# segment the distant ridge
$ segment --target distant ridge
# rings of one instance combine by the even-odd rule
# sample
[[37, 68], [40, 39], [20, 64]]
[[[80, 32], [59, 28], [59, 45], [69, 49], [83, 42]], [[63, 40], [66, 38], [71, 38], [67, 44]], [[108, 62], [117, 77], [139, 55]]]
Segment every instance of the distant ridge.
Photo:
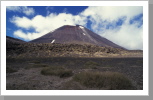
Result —
[[6, 42], [19, 43], [25, 43], [25, 41], [18, 39], [8, 36], [6, 36]]

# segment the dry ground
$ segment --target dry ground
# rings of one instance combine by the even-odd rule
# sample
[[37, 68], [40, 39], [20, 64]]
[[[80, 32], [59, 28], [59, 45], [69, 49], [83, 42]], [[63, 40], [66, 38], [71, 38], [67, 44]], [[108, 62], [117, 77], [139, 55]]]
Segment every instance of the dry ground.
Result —
[[[64, 90], [71, 89], [76, 90], [80, 89], [87, 90], [99, 89], [97, 88], [91, 87], [91, 88], [84, 86], [78, 83], [79, 82], [72, 81], [72, 78], [77, 74], [81, 72], [91, 72], [89, 71], [96, 72], [117, 72], [121, 73], [127, 77], [132, 83], [136, 90], [142, 90], [143, 88], [143, 58], [81, 58], [61, 57], [57, 57], [53, 58], [54, 57], [50, 58], [7, 58], [7, 64], [6, 89], [9, 90], [57, 90], [66, 89]], [[42, 75], [41, 72], [44, 67], [48, 67], [49, 66], [61, 66], [67, 69], [68, 69], [72, 70], [73, 74], [72, 76], [68, 77], [60, 78], [59, 76], [49, 75]], [[104, 89], [106, 88], [101, 88]]]

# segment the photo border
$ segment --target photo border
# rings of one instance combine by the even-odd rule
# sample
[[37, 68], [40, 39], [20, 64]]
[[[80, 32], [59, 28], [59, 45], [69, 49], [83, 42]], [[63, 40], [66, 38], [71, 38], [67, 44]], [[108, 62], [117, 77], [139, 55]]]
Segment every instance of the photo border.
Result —
[[[1, 23], [3, 23], [3, 26], [1, 26], [1, 33], [4, 33], [2, 34], [1, 35], [1, 57], [3, 57], [3, 59], [1, 59], [1, 66], [4, 66], [2, 67], [1, 68], [1, 95], [42, 95], [84, 95], [103, 95], [107, 96], [112, 95], [123, 95], [121, 96], [130, 95], [148, 95], [149, 91], [148, 90], [148, 50], [148, 1], [2, 1], [1, 4]], [[6, 90], [6, 33], [6, 6], [20, 6], [18, 5], [23, 6], [57, 6], [55, 5], [60, 6], [143, 6], [143, 59], [144, 57], [143, 62], [143, 90]], [[144, 34], [145, 32], [145, 36]], [[36, 2], [38, 3], [35, 3]], [[65, 4], [67, 5], [64, 5]]]

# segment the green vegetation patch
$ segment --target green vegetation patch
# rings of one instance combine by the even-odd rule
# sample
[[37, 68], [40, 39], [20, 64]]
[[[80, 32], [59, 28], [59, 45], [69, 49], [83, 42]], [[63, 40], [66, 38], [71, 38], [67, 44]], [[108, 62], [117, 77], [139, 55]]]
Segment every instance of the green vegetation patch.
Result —
[[84, 64], [84, 68], [86, 68], [97, 69], [97, 65], [98, 66], [100, 65], [96, 62], [92, 61], [88, 61]]
[[28, 66], [24, 69], [36, 68], [47, 67], [50, 65], [44, 64], [32, 64]]
[[83, 85], [90, 88], [108, 89], [111, 90], [124, 90], [129, 89], [127, 90], [133, 89], [133, 86], [130, 80], [122, 74], [117, 72], [102, 72], [104, 73], [100, 72], [80, 72], [82, 73], [76, 74], [73, 78], [73, 80], [78, 82]]
[[106, 65], [103, 67], [114, 67], [111, 65]]
[[49, 67], [43, 68], [41, 72], [41, 74], [46, 75], [52, 75], [59, 76], [61, 78], [65, 77], [69, 77], [73, 75], [72, 70], [68, 69], [63, 68], [65, 67], [55, 66], [51, 66]]

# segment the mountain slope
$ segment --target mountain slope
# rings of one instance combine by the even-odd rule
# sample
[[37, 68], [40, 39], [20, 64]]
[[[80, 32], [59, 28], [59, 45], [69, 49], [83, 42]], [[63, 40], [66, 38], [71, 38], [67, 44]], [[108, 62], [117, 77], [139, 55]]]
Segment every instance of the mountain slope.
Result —
[[102, 37], [86, 28], [82, 26], [78, 25], [74, 26], [66, 25], [64, 26], [63, 26], [57, 29], [52, 32], [50, 32], [47, 34], [41, 37], [31, 41], [29, 42], [34, 43], [53, 43], [70, 44], [74, 44], [72, 43], [79, 44], [90, 44], [100, 46], [107, 47], [122, 48], [124, 48], [114, 43], [103, 37]]
[[11, 43], [24, 43], [26, 42], [19, 39], [14, 38], [12, 37], [6, 36], [6, 42]]
[[15, 58], [19, 57], [24, 58], [32, 58], [39, 57], [37, 58], [50, 57], [142, 57], [143, 55], [143, 51], [131, 51], [118, 48], [107, 47], [103, 47], [94, 45], [83, 44], [85, 45], [79, 44], [68, 44], [46, 43], [29, 43], [11, 44], [11, 45], [7, 43], [6, 49], [7, 51], [7, 57], [11, 57]]

